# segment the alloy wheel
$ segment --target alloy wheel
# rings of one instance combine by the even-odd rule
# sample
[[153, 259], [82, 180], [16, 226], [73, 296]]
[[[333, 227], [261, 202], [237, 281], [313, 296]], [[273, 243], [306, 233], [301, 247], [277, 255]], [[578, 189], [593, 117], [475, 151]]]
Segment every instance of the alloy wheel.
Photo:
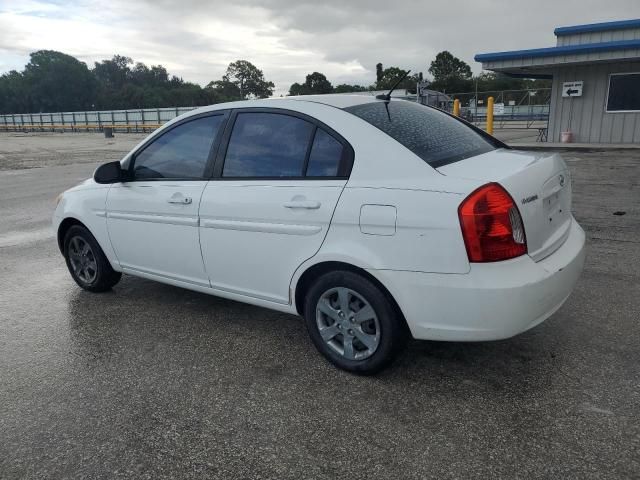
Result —
[[328, 290], [320, 296], [316, 308], [316, 321], [318, 330], [322, 339], [332, 350], [348, 360], [363, 360], [374, 354], [380, 344], [380, 324], [375, 311], [368, 301], [360, 294], [346, 287], [336, 287]]
[[94, 253], [89, 244], [82, 236], [75, 236], [70, 239], [68, 250], [69, 260], [74, 273], [81, 281], [87, 284], [90, 284], [95, 281], [98, 271], [97, 262]]

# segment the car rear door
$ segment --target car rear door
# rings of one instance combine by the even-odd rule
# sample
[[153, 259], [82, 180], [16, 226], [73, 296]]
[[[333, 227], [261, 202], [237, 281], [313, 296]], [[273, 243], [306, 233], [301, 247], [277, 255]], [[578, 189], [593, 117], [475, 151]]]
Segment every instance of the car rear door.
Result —
[[214, 289], [284, 304], [289, 303], [289, 283], [298, 266], [318, 251], [325, 237], [336, 205], [347, 180], [353, 160], [353, 151], [347, 142], [334, 131], [310, 118], [287, 110], [246, 108], [233, 112], [216, 161], [215, 178], [205, 187], [200, 208], [200, 240], [205, 267]]
[[227, 116], [226, 112], [216, 112], [187, 119], [152, 139], [132, 156], [129, 167], [129, 181], [112, 185], [109, 191], [106, 203], [107, 225], [111, 242], [123, 271], [170, 281], [209, 287], [209, 281], [203, 265], [200, 249], [198, 226], [198, 208], [202, 194], [213, 169], [216, 146], [221, 138]]

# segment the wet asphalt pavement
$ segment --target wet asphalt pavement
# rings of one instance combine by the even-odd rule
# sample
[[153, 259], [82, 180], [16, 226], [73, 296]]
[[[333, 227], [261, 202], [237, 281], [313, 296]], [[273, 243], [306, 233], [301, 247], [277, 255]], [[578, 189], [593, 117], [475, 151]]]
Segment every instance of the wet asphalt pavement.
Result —
[[574, 177], [574, 212], [589, 236], [587, 265], [575, 293], [551, 319], [534, 329], [511, 340], [478, 344], [413, 342], [393, 367], [370, 379], [335, 370], [316, 353], [299, 318], [127, 276], [109, 294], [83, 292], [71, 280], [48, 225], [56, 194], [91, 174], [96, 164], [91, 158], [109, 159], [118, 149], [97, 136], [89, 137], [97, 153], [88, 160], [75, 159], [72, 149], [59, 155], [66, 161], [16, 162], [16, 158], [45, 154], [7, 146], [12, 138], [0, 135], [0, 479], [35, 478], [284, 478], [639, 478], [640, 469], [640, 151], [566, 152]]

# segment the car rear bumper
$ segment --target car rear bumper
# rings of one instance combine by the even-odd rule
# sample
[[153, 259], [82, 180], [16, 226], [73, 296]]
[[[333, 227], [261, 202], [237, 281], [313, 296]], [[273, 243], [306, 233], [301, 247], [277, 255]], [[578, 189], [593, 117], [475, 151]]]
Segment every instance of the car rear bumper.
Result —
[[401, 271], [370, 270], [391, 292], [403, 312], [414, 338], [429, 340], [460, 341], [482, 341], [508, 338], [525, 331], [544, 321], [561, 307], [573, 290], [583, 269], [585, 254], [585, 233], [573, 218], [571, 230], [564, 244], [551, 255], [537, 262], [526, 256], [498, 263], [472, 264], [469, 274], [435, 274]]

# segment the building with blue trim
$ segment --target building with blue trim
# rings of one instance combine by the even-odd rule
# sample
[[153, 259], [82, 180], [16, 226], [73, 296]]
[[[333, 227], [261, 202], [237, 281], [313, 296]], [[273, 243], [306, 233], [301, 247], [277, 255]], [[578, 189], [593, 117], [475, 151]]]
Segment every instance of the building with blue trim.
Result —
[[552, 78], [552, 92], [548, 134], [548, 141], [559, 142], [563, 132], [571, 132], [574, 141], [585, 143], [640, 143], [640, 19], [627, 20], [555, 28], [556, 46], [550, 47], [477, 54], [475, 60], [482, 63], [483, 69], [531, 78]]

